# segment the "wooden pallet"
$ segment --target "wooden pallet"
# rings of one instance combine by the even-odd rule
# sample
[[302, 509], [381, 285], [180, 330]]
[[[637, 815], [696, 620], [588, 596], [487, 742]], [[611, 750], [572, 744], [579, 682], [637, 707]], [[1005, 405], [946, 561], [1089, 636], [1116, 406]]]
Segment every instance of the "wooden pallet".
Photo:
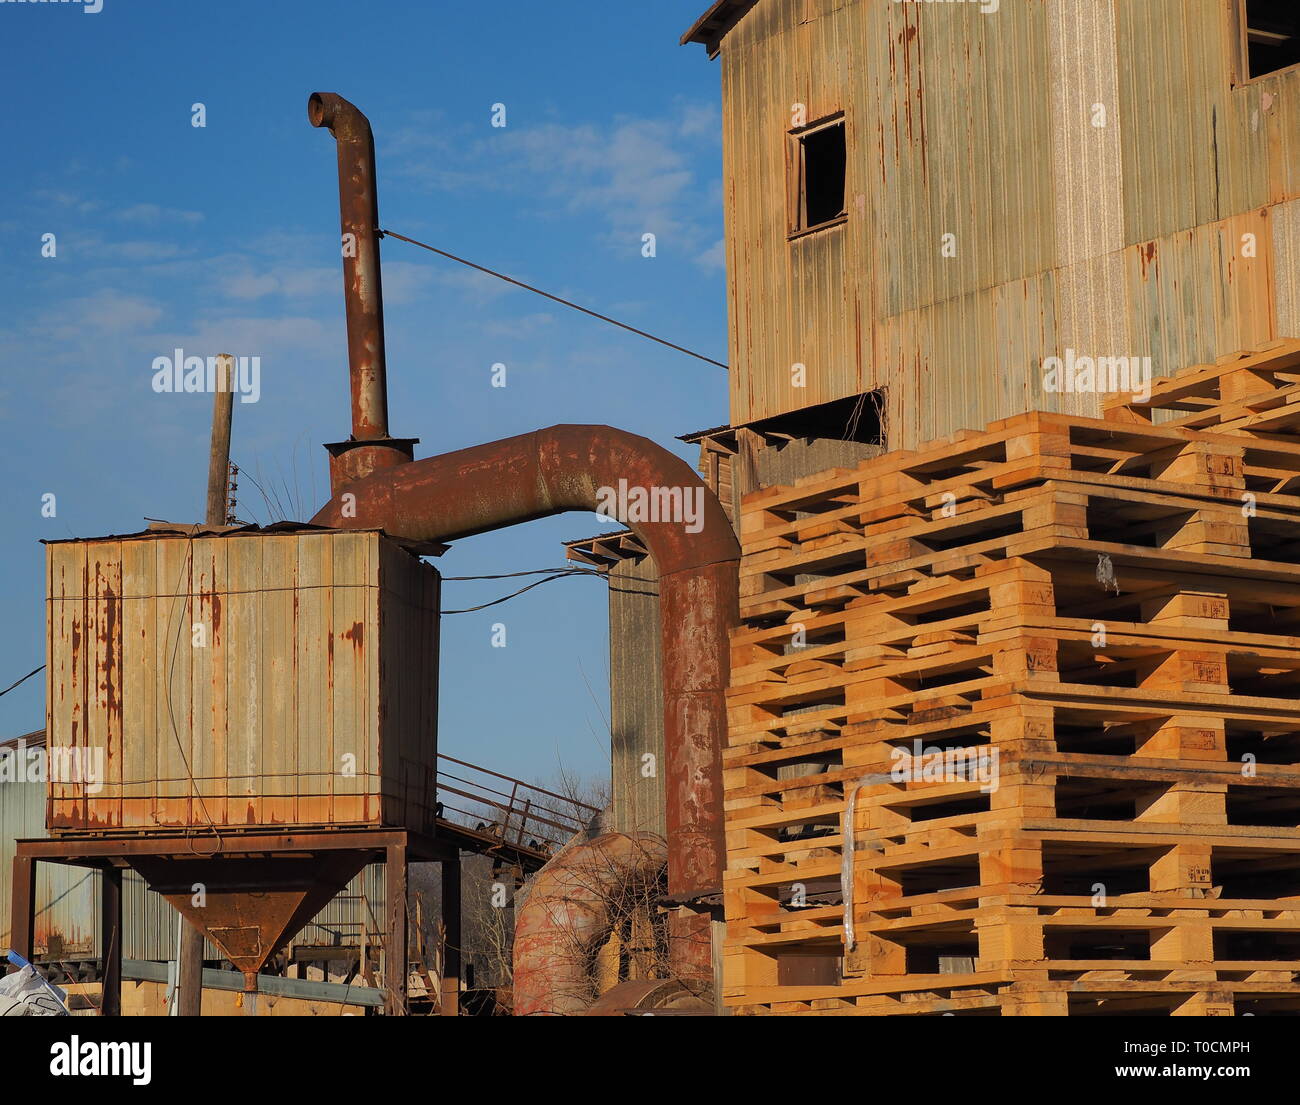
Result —
[[728, 745], [724, 758], [727, 851], [724, 998], [737, 1012], [837, 1015], [1084, 1015], [1131, 1012], [1201, 1015], [1300, 1011], [1300, 443], [1278, 427], [1300, 373], [1300, 342], [1157, 383], [1151, 408], [1182, 421], [1152, 424], [1116, 407], [1102, 421], [1036, 413], [745, 497], [742, 512], [742, 625], [733, 636]]
[[[1259, 507], [1246, 516], [1239, 506], [1211, 505], [1175, 496], [1100, 495], [1072, 490], [1073, 485], [1048, 484], [1016, 494], [997, 506], [959, 517], [919, 521], [901, 531], [843, 540], [835, 550], [801, 548], [741, 560], [741, 615], [748, 625], [803, 621], [790, 616], [836, 610], [882, 590], [897, 594], [945, 579], [971, 578], [985, 567], [1013, 558], [1032, 558], [1053, 547], [1097, 570], [1103, 555], [1113, 564], [1142, 565], [1145, 552], [1174, 554], [1163, 559], [1164, 571], [1219, 575], [1291, 578], [1300, 562], [1300, 516]], [[1146, 560], [1155, 566], [1163, 563], [1158, 556]]]
[[1242, 435], [1272, 434], [1293, 435], [1300, 433], [1300, 341], [1288, 339], [1222, 358], [1211, 364], [1193, 366], [1171, 377], [1154, 381], [1149, 402], [1139, 403], [1120, 395], [1102, 403], [1103, 414], [1112, 421], [1141, 424], [1159, 418], [1160, 426], [1211, 430]]

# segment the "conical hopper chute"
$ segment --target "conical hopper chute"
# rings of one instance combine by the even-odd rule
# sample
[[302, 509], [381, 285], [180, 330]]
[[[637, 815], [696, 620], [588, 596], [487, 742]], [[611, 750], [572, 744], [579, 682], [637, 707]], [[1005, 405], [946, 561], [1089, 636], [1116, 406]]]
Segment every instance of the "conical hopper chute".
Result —
[[167, 899], [195, 928], [209, 938], [245, 977], [245, 991], [256, 992], [256, 977], [261, 968], [361, 870], [372, 856], [366, 851], [331, 851], [324, 853], [284, 856], [170, 858], [154, 856], [134, 856], [129, 861], [152, 889]]

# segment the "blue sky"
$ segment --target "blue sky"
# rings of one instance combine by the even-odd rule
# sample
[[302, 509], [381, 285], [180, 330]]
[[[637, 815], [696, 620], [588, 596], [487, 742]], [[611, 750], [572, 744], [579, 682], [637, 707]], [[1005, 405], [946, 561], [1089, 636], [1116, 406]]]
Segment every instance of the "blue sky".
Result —
[[[225, 351], [261, 356], [261, 401], [236, 405], [232, 458], [305, 519], [328, 497], [324, 443], [349, 433], [334, 141], [305, 121], [309, 93], [334, 90], [359, 105], [375, 128], [382, 223], [726, 361], [718, 73], [701, 48], [676, 45], [706, 0], [623, 4], [395, 0], [377, 4], [106, 0], [95, 15], [74, 4], [0, 4], [0, 77], [8, 102], [0, 225], [0, 422], [6, 478], [0, 481], [0, 687], [44, 661], [42, 540], [142, 529], [144, 516], [196, 521], [202, 513], [211, 396], [155, 394], [150, 364], [177, 346], [200, 356]], [[694, 460], [674, 435], [726, 422], [726, 373], [390, 239], [383, 248], [392, 433], [421, 438], [417, 458], [561, 422], [605, 423], [646, 435]], [[608, 771], [606, 587], [584, 576], [551, 583], [493, 610], [443, 619], [441, 749], [525, 778], [550, 779], [560, 764], [588, 776]], [[438, 565], [449, 576], [517, 571], [563, 564], [561, 541], [601, 530], [593, 515], [568, 515], [459, 543]], [[41, 676], [0, 699], [0, 738], [42, 725], [45, 695]], [[503, 582], [447, 584], [445, 607], [473, 606], [514, 588]], [[275, 516], [245, 479], [240, 514], [264, 522]], [[508, 648], [489, 647], [493, 622], [507, 623]], [[507, 388], [489, 386], [493, 363], [507, 364]], [[40, 516], [44, 493], [57, 495], [57, 517]], [[645, 232], [657, 235], [657, 257], [640, 255]], [[506, 105], [506, 128], [490, 126], [493, 104]], [[57, 257], [40, 256], [45, 233], [56, 234]], [[206, 127], [192, 127], [192, 104], [205, 104]]]

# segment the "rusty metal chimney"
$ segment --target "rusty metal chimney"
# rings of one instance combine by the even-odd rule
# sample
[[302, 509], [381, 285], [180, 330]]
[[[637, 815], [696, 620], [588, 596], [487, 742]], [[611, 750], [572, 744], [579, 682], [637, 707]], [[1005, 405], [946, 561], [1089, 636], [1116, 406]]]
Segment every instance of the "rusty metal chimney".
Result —
[[411, 462], [416, 439], [396, 439], [389, 436], [376, 174], [373, 135], [365, 114], [336, 93], [316, 92], [308, 100], [308, 116], [311, 126], [328, 128], [337, 142], [341, 235], [351, 395], [352, 433], [348, 441], [326, 445], [331, 455], [331, 484], [335, 493], [342, 485], [382, 469]]

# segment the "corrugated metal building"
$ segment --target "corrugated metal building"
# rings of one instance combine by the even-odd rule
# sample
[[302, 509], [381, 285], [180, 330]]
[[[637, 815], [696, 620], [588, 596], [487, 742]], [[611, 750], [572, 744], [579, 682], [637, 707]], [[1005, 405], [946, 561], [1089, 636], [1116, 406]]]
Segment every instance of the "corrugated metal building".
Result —
[[99, 774], [93, 790], [82, 780], [52, 780], [49, 826], [56, 831], [316, 825], [398, 825], [428, 831], [435, 815], [438, 576], [436, 570], [376, 531], [325, 532], [278, 526], [267, 532], [250, 527], [215, 533], [181, 534], [156, 530], [129, 536], [47, 543], [47, 727], [53, 749], [86, 758]]
[[[685, 37], [721, 57], [732, 427], [884, 388], [889, 446], [905, 448], [1033, 408], [1097, 416], [1097, 395], [1045, 392], [1041, 363], [1050, 356], [1150, 356], [1156, 376], [1300, 332], [1300, 70], [1294, 67], [1252, 78], [1245, 45], [1248, 0], [1002, 0], [998, 2], [926, 3], [891, 0], [718, 0]], [[841, 195], [827, 207], [814, 202], [837, 171]]]

